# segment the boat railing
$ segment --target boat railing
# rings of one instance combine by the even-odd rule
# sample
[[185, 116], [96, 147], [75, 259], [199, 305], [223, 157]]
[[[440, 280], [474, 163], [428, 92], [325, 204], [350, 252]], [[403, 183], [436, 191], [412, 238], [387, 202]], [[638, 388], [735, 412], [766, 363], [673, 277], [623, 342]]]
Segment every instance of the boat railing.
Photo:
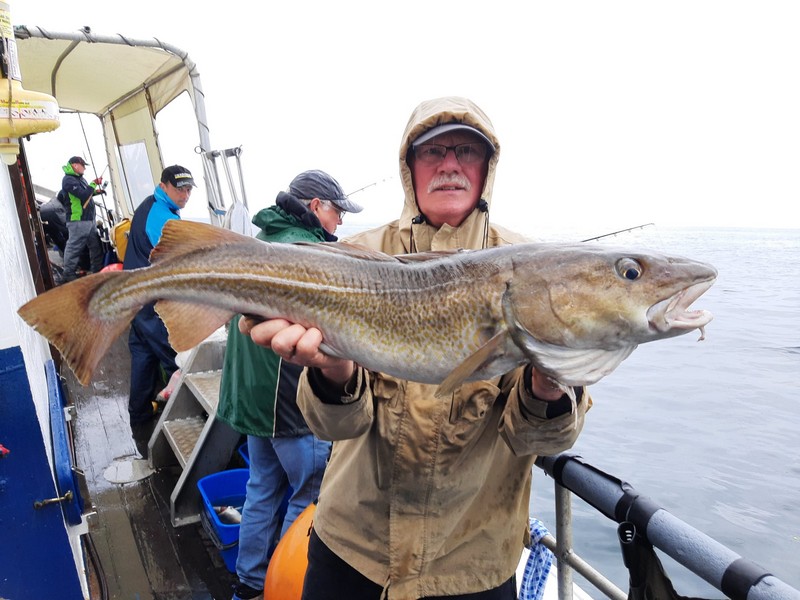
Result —
[[573, 570], [581, 575], [607, 597], [616, 600], [628, 599], [628, 595], [573, 551], [572, 543], [573, 537], [571, 512], [572, 494], [576, 495], [607, 517], [620, 524], [620, 540], [623, 551], [635, 537], [640, 543], [660, 550], [730, 598], [737, 600], [800, 600], [800, 592], [758, 565], [740, 556], [725, 546], [674, 516], [647, 497], [640, 494], [629, 484], [590, 465], [577, 455], [568, 452], [549, 457], [539, 457], [535, 464], [554, 479], [556, 528], [555, 537], [547, 535], [540, 541], [556, 555], [558, 574], [558, 596], [560, 600], [571, 600], [573, 596]]

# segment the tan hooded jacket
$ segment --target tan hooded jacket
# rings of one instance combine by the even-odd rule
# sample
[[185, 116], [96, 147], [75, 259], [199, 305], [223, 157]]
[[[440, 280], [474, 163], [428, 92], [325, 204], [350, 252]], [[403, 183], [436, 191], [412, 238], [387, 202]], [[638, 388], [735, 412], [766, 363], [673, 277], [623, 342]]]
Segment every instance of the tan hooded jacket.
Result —
[[[312, 431], [321, 438], [335, 441], [322, 486], [313, 527], [322, 541], [336, 554], [369, 579], [385, 587], [389, 600], [479, 592], [499, 586], [513, 575], [528, 537], [528, 508], [533, 461], [537, 454], [549, 455], [571, 448], [581, 429], [589, 398], [579, 400], [578, 413], [545, 419], [546, 403], [529, 396], [522, 382], [523, 367], [495, 380], [464, 384], [448, 399], [434, 398], [435, 386], [401, 380], [359, 368], [352, 383], [353, 392], [336, 403], [323, 403], [311, 387], [314, 373], [304, 372], [298, 391], [298, 402]], [[349, 239], [393, 255], [417, 251], [468, 248], [503, 245], [524, 240], [521, 236], [488, 223], [488, 214], [476, 208], [460, 227], [443, 226], [439, 230], [424, 223], [411, 225], [418, 213], [410, 171], [405, 159], [411, 141], [435, 125], [458, 121], [480, 128], [498, 147], [490, 162], [482, 197], [489, 205], [500, 146], [488, 117], [468, 99], [450, 97], [423, 102], [410, 117], [400, 148], [400, 171], [405, 193], [405, 204], [400, 219]]]

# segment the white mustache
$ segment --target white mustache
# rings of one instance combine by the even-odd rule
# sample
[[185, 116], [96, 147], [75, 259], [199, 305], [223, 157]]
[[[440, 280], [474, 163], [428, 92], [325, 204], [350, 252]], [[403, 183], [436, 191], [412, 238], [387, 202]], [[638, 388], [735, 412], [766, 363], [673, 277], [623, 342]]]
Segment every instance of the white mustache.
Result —
[[467, 191], [471, 191], [471, 184], [465, 176], [456, 174], [442, 174], [433, 178], [429, 184], [428, 189], [428, 194], [439, 188], [450, 186], [460, 187]]

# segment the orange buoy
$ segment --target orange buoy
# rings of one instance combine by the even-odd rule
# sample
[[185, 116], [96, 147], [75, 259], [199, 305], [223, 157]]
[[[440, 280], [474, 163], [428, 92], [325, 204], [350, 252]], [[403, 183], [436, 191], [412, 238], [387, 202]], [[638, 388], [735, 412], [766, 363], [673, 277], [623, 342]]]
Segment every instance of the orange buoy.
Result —
[[120, 271], [124, 268], [122, 263], [112, 263], [102, 268], [100, 272], [119, 271]]
[[278, 598], [282, 600], [300, 600], [302, 593], [305, 575], [308, 563], [307, 556], [310, 535], [316, 504], [312, 503], [301, 512], [280, 540], [270, 560], [264, 584], [264, 598]]

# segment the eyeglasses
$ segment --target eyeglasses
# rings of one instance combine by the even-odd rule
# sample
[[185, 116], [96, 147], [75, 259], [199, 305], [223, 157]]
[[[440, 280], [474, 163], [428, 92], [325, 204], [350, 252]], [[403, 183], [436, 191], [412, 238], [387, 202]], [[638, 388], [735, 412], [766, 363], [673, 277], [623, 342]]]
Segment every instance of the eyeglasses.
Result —
[[320, 201], [324, 204], [323, 205], [335, 211], [336, 211], [339, 220], [343, 220], [343, 216], [346, 211], [342, 209], [335, 205], [332, 201], [324, 199]]
[[425, 165], [434, 166], [439, 164], [444, 161], [448, 151], [453, 150], [456, 158], [461, 165], [469, 165], [482, 162], [487, 158], [488, 152], [488, 148], [485, 143], [477, 142], [448, 146], [437, 144], [420, 144], [412, 148], [416, 160]]

